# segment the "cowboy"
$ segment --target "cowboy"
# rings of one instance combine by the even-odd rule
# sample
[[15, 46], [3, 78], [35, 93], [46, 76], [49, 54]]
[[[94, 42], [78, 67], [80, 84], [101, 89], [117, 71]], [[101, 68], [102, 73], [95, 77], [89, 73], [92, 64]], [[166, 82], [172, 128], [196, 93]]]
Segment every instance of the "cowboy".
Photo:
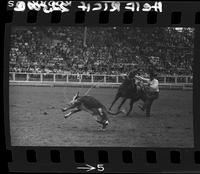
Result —
[[153, 72], [151, 72], [150, 75], [150, 79], [141, 77], [142, 76], [136, 76], [136, 78], [145, 83], [147, 83], [147, 87], [146, 85], [144, 89], [145, 91], [145, 98], [146, 98], [144, 103], [143, 106], [139, 106], [141, 110], [145, 111], [146, 109], [146, 116], [150, 116], [151, 106], [154, 100], [157, 99], [158, 99], [159, 95], [159, 83], [157, 79], [155, 78], [157, 77], [155, 73]]

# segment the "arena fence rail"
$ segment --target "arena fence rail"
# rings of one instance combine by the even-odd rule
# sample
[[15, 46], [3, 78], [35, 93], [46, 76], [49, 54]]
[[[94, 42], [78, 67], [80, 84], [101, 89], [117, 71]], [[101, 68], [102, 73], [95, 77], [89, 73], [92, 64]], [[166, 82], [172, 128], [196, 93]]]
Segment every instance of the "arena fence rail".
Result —
[[[98, 87], [106, 87], [111, 88], [118, 87], [124, 79], [125, 75], [97, 75], [75, 74], [71, 74], [49, 73], [23, 73], [9, 72], [9, 79], [10, 85], [16, 85], [47, 86], [78, 86], [87, 87], [98, 83]], [[163, 89], [172, 89], [191, 90], [193, 87], [193, 77], [191, 76], [159, 76], [158, 79], [160, 84], [160, 88]]]

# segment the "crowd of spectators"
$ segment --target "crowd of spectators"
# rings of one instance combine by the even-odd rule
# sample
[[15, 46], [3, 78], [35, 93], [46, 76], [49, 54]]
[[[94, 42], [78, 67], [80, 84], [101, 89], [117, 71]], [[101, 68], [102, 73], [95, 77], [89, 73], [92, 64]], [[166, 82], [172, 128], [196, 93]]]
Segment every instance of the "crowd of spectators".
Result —
[[191, 75], [192, 71], [194, 36], [193, 29], [189, 28], [175, 29], [177, 28], [143, 28], [121, 27], [109, 27], [105, 28], [95, 27], [17, 27], [12, 29], [10, 53], [10, 72], [28, 72], [39, 73], [43, 72], [48, 73], [65, 73], [104, 74], [126, 74], [137, 65], [143, 72], [147, 72], [150, 67], [156, 69], [159, 74], [172, 75]]

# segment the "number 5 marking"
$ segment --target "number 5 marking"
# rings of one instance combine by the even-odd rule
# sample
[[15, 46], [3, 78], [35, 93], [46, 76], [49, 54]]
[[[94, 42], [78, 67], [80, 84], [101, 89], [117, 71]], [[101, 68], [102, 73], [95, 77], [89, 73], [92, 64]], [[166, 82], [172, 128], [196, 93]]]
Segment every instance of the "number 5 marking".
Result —
[[104, 170], [103, 164], [98, 164], [97, 167], [99, 172], [103, 172]]

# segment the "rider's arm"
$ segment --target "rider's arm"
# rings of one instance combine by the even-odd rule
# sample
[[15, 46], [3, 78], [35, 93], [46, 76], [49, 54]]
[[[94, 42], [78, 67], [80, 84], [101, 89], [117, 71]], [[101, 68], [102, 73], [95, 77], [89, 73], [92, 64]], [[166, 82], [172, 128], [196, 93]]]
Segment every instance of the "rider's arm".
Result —
[[147, 83], [150, 81], [148, 80], [150, 79], [139, 76], [136, 75], [135, 78], [136, 78]]
[[156, 89], [157, 89], [159, 84], [158, 81], [159, 80], [153, 80], [151, 84], [150, 85], [151, 88]]

